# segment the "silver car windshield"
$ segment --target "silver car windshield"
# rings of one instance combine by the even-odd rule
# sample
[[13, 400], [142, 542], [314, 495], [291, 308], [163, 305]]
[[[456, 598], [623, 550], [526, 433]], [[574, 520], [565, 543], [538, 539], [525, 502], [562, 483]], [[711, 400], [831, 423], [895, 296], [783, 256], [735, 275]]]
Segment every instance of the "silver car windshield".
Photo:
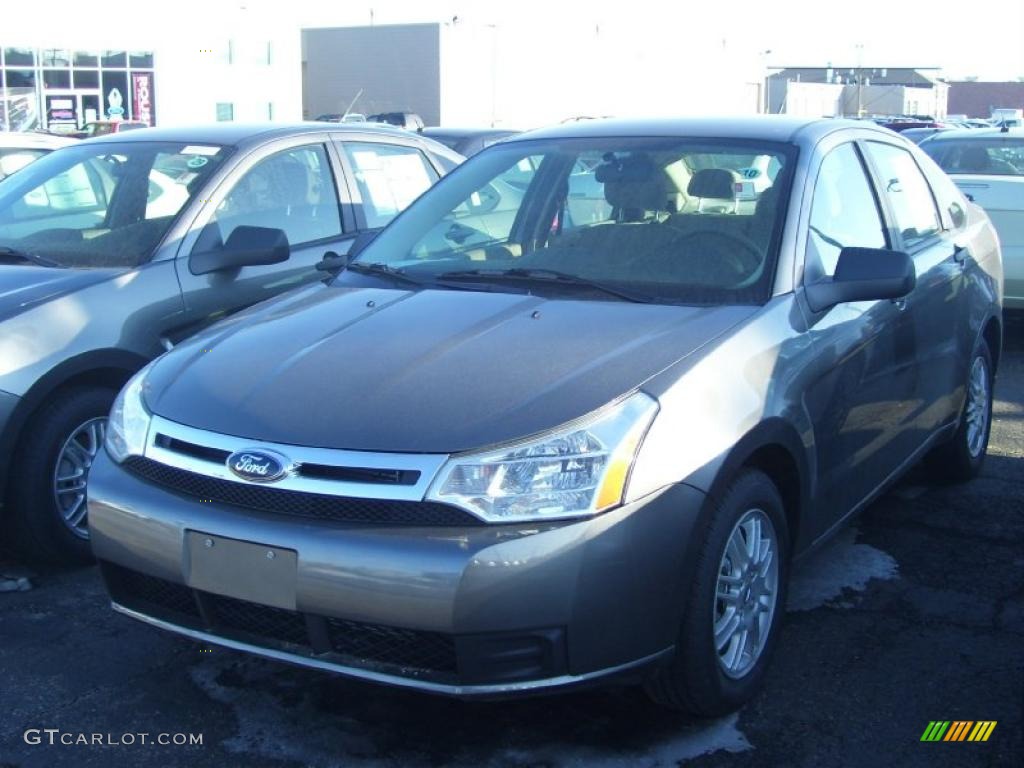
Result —
[[6, 264], [14, 256], [29, 262], [66, 267], [133, 267], [148, 260], [178, 214], [203, 186], [231, 150], [215, 145], [154, 142], [85, 142], [50, 153], [0, 183], [0, 251]]
[[513, 142], [486, 149], [426, 193], [360, 254], [352, 270], [366, 274], [368, 266], [429, 284], [498, 290], [538, 290], [538, 282], [550, 283], [550, 290], [572, 290], [598, 298], [622, 298], [671, 303], [760, 303], [768, 299], [795, 147], [755, 142], [643, 138]]

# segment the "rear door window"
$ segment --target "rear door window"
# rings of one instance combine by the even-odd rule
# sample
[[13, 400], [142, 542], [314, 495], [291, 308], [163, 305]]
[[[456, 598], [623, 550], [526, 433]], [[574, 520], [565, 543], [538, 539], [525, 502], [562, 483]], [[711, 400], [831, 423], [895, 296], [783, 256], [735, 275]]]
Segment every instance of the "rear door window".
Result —
[[939, 233], [941, 229], [933, 195], [927, 181], [910, 153], [905, 149], [878, 142], [866, 142], [868, 154], [878, 172], [882, 191], [890, 204], [904, 247], [912, 249]]
[[361, 203], [362, 220], [365, 228], [374, 229], [384, 227], [438, 179], [439, 175], [421, 151], [416, 147], [364, 142], [343, 142], [342, 146], [353, 174]]

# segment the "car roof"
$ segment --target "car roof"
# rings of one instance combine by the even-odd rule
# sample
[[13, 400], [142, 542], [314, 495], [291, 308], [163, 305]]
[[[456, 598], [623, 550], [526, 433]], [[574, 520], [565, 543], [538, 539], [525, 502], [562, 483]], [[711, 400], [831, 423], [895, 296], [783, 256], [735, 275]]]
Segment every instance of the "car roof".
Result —
[[397, 128], [361, 123], [331, 123], [311, 121], [298, 123], [258, 123], [252, 124], [229, 122], [190, 126], [149, 128], [91, 138], [89, 142], [115, 142], [154, 141], [204, 143], [232, 146], [240, 146], [295, 135], [321, 133], [377, 133], [388, 136], [407, 139], [418, 134]]
[[965, 129], [958, 129], [943, 131], [928, 138], [928, 143], [953, 140], [965, 140], [1010, 138], [1024, 141], [1024, 128], [1011, 128], [1005, 131], [998, 127], [991, 128]]
[[78, 143], [77, 139], [43, 133], [23, 132], [0, 132], [0, 147], [15, 148], [41, 148], [54, 149]]
[[436, 126], [424, 128], [421, 132], [422, 134], [433, 137], [440, 136], [455, 138], [487, 137], [492, 136], [509, 136], [519, 133], [519, 131], [510, 129], [486, 128], [452, 128]]
[[894, 132], [866, 121], [826, 118], [804, 118], [785, 115], [758, 115], [746, 117], [727, 116], [723, 117], [632, 119], [610, 118], [577, 121], [522, 133], [505, 140], [503, 144], [539, 139], [626, 137], [688, 137], [770, 141], [784, 143], [812, 144], [825, 135], [841, 129], [854, 129], [874, 131], [891, 138]]

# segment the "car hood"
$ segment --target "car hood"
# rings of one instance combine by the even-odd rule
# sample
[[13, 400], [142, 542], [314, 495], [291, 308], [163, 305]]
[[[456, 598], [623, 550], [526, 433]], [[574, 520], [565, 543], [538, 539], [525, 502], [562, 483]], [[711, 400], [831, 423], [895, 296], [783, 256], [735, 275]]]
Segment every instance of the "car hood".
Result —
[[145, 401], [153, 412], [172, 421], [215, 432], [270, 442], [354, 450], [449, 453], [475, 449], [537, 433], [584, 415], [639, 387], [644, 382], [757, 310], [751, 307], [704, 308], [542, 298], [519, 294], [430, 290], [417, 292], [320, 286], [239, 316], [164, 356], [148, 373]]
[[104, 270], [68, 269], [33, 266], [12, 265], [0, 263], [0, 320], [6, 319], [31, 307], [105, 280], [118, 271]]

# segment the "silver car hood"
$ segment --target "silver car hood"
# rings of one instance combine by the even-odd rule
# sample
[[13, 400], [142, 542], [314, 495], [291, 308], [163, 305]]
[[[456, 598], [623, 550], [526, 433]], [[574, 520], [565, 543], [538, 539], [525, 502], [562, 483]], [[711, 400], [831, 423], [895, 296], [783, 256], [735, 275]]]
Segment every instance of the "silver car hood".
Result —
[[755, 307], [705, 308], [543, 298], [519, 294], [429, 290], [415, 292], [318, 286], [267, 304], [228, 321], [164, 356], [149, 373], [146, 400], [151, 411], [175, 422], [220, 433], [280, 443], [355, 450], [449, 453], [479, 448], [543, 431], [586, 414], [641, 386], [644, 382], [756, 311]]
[[36, 266], [0, 264], [0, 321], [39, 304], [95, 284], [123, 271], [103, 269], [92, 270], [82, 269], [67, 269]]

